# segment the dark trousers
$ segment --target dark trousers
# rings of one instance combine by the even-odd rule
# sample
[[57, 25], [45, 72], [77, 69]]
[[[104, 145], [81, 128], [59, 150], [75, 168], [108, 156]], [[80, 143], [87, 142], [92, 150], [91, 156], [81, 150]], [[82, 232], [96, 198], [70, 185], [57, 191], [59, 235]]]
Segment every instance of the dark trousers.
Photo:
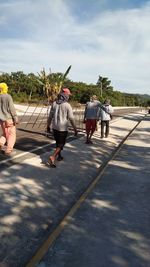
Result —
[[105, 121], [101, 121], [101, 137], [104, 137], [104, 126], [106, 128], [105, 131], [105, 137], [108, 137], [109, 133], [109, 120]]
[[67, 134], [68, 136], [68, 131], [60, 131], [53, 129], [54, 138], [56, 142], [56, 148], [58, 148], [58, 147], [62, 149], [60, 150], [62, 150], [66, 142]]

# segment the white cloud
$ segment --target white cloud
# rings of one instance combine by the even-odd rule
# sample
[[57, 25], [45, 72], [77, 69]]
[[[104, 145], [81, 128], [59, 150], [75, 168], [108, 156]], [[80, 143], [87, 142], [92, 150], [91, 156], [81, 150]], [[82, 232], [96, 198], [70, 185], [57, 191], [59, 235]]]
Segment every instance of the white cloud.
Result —
[[69, 65], [72, 65], [69, 78], [75, 81], [81, 81], [89, 83], [96, 83], [99, 75], [108, 77], [111, 81], [115, 89], [125, 91], [136, 93], [150, 93], [150, 77], [149, 72], [150, 66], [149, 62], [150, 56], [150, 3], [139, 9], [133, 9], [106, 11], [101, 12], [95, 16], [93, 20], [77, 22], [71, 11], [63, 0], [55, 0], [51, 5], [51, 1], [45, 0], [43, 2], [39, 0], [35, 2], [27, 0], [28, 1], [13, 1], [11, 5], [5, 4], [0, 4], [2, 16], [0, 18], [0, 25], [5, 26], [1, 35], [0, 50], [2, 52], [0, 56], [0, 70], [7, 72], [21, 70], [25, 72], [39, 72], [44, 66], [47, 70], [52, 67], [52, 71], [64, 72]]

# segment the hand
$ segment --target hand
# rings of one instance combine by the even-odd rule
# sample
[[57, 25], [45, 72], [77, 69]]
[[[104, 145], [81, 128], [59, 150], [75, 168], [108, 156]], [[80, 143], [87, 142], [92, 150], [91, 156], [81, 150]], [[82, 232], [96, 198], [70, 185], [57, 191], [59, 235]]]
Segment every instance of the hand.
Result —
[[78, 133], [77, 129], [74, 129], [74, 136], [77, 136]]
[[51, 133], [49, 132], [51, 131], [50, 126], [47, 126], [47, 133]]
[[113, 117], [112, 114], [110, 114], [110, 118], [112, 121]]
[[18, 119], [17, 121], [16, 119], [14, 122], [14, 125], [18, 125], [19, 123]]

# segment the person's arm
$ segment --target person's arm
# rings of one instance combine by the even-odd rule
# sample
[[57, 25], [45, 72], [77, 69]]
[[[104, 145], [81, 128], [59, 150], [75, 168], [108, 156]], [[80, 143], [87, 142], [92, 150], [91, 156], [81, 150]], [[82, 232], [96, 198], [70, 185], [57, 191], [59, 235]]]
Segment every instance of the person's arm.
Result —
[[76, 127], [75, 124], [74, 120], [75, 119], [71, 118], [69, 119], [72, 126], [73, 127], [75, 136], [76, 136], [78, 132]]
[[112, 114], [114, 110], [113, 109], [111, 105], [109, 105], [109, 110], [108, 108], [109, 113], [108, 113], [110, 116], [111, 121], [113, 119], [113, 115]]
[[113, 107], [110, 105], [109, 108], [109, 112], [111, 115], [114, 111]]
[[12, 117], [12, 119], [14, 123], [14, 124], [18, 124], [18, 118], [15, 107], [13, 101], [12, 97], [11, 96], [10, 94], [9, 96], [9, 107], [10, 113]]
[[54, 113], [53, 105], [52, 104], [50, 111], [47, 121], [47, 132], [50, 132], [50, 128], [53, 117]]
[[84, 114], [83, 123], [87, 122], [86, 121], [86, 117], [87, 109], [87, 105], [86, 103]]
[[101, 109], [107, 113], [108, 113], [107, 109], [102, 105], [104, 104], [101, 104], [100, 107]]
[[77, 134], [77, 129], [75, 125], [73, 111], [71, 105], [69, 105], [68, 108], [68, 118], [74, 130], [75, 137]]
[[98, 105], [97, 112], [97, 121], [101, 120], [100, 119], [101, 114], [101, 110], [100, 105]]

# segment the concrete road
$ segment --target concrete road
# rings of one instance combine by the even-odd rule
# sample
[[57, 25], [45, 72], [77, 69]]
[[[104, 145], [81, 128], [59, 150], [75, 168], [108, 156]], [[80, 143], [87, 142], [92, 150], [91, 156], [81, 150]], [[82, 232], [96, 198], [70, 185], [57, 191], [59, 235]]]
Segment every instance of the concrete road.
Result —
[[85, 267], [150, 267], [150, 175], [150, 116], [142, 121], [137, 128], [126, 141], [122, 147], [119, 153], [114, 159], [110, 161], [106, 170], [100, 181], [73, 218], [71, 222], [49, 250], [43, 261], [37, 267], [76, 267], [80, 266]]
[[[0, 199], [1, 203], [0, 214], [1, 218], [0, 225], [0, 263], [7, 267], [23, 267], [41, 244], [49, 233], [53, 231], [56, 226], [68, 210], [78, 198], [82, 192], [98, 173], [102, 164], [107, 161], [113, 151], [133, 127], [137, 124], [138, 120], [145, 115], [138, 112], [138, 114], [129, 115], [111, 125], [110, 136], [108, 139], [100, 140], [100, 132], [96, 132], [93, 138], [93, 145], [85, 145], [85, 137], [75, 140], [67, 144], [64, 150], [64, 162], [57, 162], [57, 169], [52, 169], [48, 168], [45, 163], [53, 148], [51, 145], [48, 151], [44, 151], [39, 154], [33, 152], [27, 154], [27, 157], [22, 158], [22, 161], [17, 163], [12, 159], [12, 164], [1, 170], [0, 177]], [[145, 134], [143, 134], [143, 127], [138, 133], [142, 142], [149, 146], [146, 138], [149, 134], [146, 123], [145, 128]], [[115, 210], [115, 206], [111, 201], [105, 202], [102, 198], [102, 206], [106, 207], [105, 211], [109, 211], [109, 202], [110, 202], [110, 209]], [[65, 252], [63, 260], [64, 263], [72, 264], [73, 260], [68, 262]], [[58, 267], [61, 262], [57, 258], [50, 258], [53, 263], [58, 260]], [[106, 190], [111, 190], [112, 183], [106, 184]], [[82, 261], [82, 252], [84, 259], [85, 255], [82, 249], [79, 257]], [[82, 236], [82, 227], [77, 229]], [[101, 202], [95, 202], [97, 203], [90, 206], [101, 205]], [[48, 260], [44, 260], [43, 264], [47, 264], [49, 258], [48, 254]], [[62, 246], [60, 254], [65, 250]], [[103, 227], [107, 221], [103, 220]], [[63, 265], [71, 267], [73, 265]]]

